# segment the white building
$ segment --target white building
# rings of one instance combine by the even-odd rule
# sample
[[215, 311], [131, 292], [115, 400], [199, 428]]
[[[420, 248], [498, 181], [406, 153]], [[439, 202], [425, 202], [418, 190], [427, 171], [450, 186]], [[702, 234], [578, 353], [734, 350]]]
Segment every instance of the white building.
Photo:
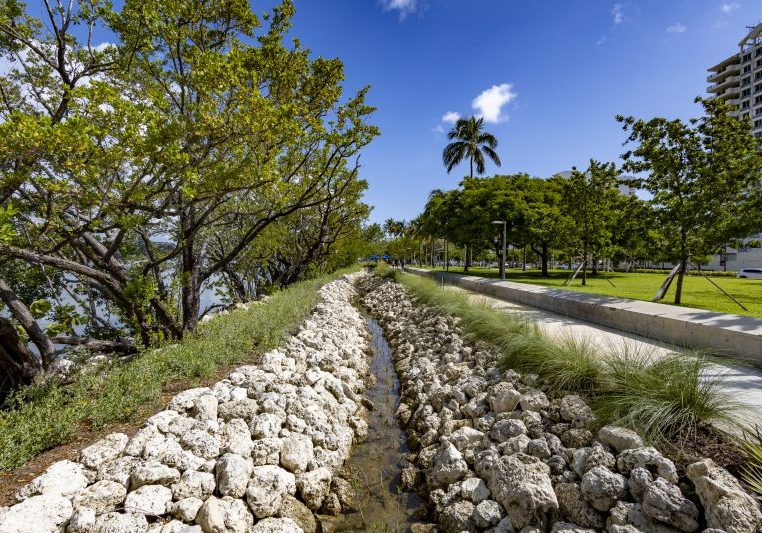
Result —
[[754, 135], [762, 138], [762, 22], [753, 27], [749, 27], [749, 32], [739, 43], [739, 51], [708, 69], [710, 73], [707, 77], [707, 82], [713, 83], [706, 89], [713, 97], [723, 99], [737, 108], [734, 115], [751, 120]]

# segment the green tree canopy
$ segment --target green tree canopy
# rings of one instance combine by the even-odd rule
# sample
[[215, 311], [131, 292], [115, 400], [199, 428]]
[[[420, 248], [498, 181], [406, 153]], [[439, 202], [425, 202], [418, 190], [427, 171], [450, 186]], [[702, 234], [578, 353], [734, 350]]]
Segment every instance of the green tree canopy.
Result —
[[627, 143], [635, 146], [623, 155], [625, 169], [639, 174], [635, 184], [651, 193], [650, 203], [667, 247], [666, 253], [669, 259], [680, 264], [674, 303], [680, 304], [684, 277], [691, 256], [710, 254], [732, 237], [742, 236], [759, 227], [760, 181], [762, 174], [762, 141], [753, 136], [748, 122], [731, 116], [729, 107], [718, 99], [706, 100], [698, 98], [704, 109], [704, 115], [685, 122], [678, 119], [655, 118], [647, 120], [621, 116], [616, 117], [628, 134]]

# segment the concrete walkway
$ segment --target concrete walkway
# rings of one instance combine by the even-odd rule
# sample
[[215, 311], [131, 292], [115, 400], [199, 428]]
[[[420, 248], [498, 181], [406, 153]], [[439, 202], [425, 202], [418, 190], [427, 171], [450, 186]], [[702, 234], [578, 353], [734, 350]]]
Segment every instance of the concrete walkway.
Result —
[[[678, 347], [629, 333], [528, 306], [516, 303], [453, 286], [448, 286], [449, 289], [467, 293], [476, 301], [483, 301], [507, 313], [519, 313], [536, 322], [544, 332], [553, 337], [566, 337], [571, 336], [584, 339], [605, 352], [618, 351], [624, 349], [637, 353], [656, 357], [684, 351]], [[762, 371], [749, 367], [712, 365], [723, 381], [723, 387], [733, 398], [747, 406], [737, 413], [739, 420], [747, 424], [762, 423]]]

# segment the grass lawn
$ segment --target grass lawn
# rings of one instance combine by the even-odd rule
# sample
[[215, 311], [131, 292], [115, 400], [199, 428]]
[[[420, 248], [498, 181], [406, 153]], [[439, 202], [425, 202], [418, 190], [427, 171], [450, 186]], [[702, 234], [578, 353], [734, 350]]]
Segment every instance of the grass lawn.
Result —
[[[526, 270], [507, 269], [506, 279], [510, 281], [605, 295], [648, 301], [652, 299], [668, 274], [638, 273], [606, 273], [605, 278], [588, 276], [586, 287], [581, 285], [581, 273], [570, 287], [562, 286], [571, 274], [569, 270], [550, 270], [548, 279], [541, 277], [539, 270]], [[743, 310], [702, 276], [692, 275], [686, 277], [684, 281], [682, 306], [734, 314], [754, 316], [762, 318], [762, 280], [739, 279], [730, 277], [715, 277], [711, 279], [741, 302], [749, 311]], [[494, 278], [499, 278], [498, 270], [479, 267], [471, 267], [468, 274]], [[673, 303], [676, 278], [661, 303]], [[463, 272], [463, 267], [451, 267], [450, 272]]]

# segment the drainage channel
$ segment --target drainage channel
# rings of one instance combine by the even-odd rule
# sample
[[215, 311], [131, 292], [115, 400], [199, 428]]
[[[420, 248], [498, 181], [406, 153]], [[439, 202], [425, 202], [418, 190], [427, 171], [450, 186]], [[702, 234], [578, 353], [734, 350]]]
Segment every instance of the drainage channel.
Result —
[[406, 455], [409, 451], [405, 434], [396, 422], [395, 413], [400, 397], [400, 384], [392, 362], [391, 349], [384, 336], [382, 327], [371, 317], [366, 318], [371, 337], [372, 360], [370, 370], [376, 379], [376, 384], [368, 388], [365, 394], [375, 407], [368, 415], [368, 439], [354, 448], [345, 468], [351, 478], [356, 495], [354, 512], [346, 513], [336, 525], [335, 532], [366, 531], [405, 532], [410, 530], [411, 524], [421, 522], [415, 516], [423, 510], [423, 504], [416, 493], [401, 491], [400, 471], [406, 466]]

